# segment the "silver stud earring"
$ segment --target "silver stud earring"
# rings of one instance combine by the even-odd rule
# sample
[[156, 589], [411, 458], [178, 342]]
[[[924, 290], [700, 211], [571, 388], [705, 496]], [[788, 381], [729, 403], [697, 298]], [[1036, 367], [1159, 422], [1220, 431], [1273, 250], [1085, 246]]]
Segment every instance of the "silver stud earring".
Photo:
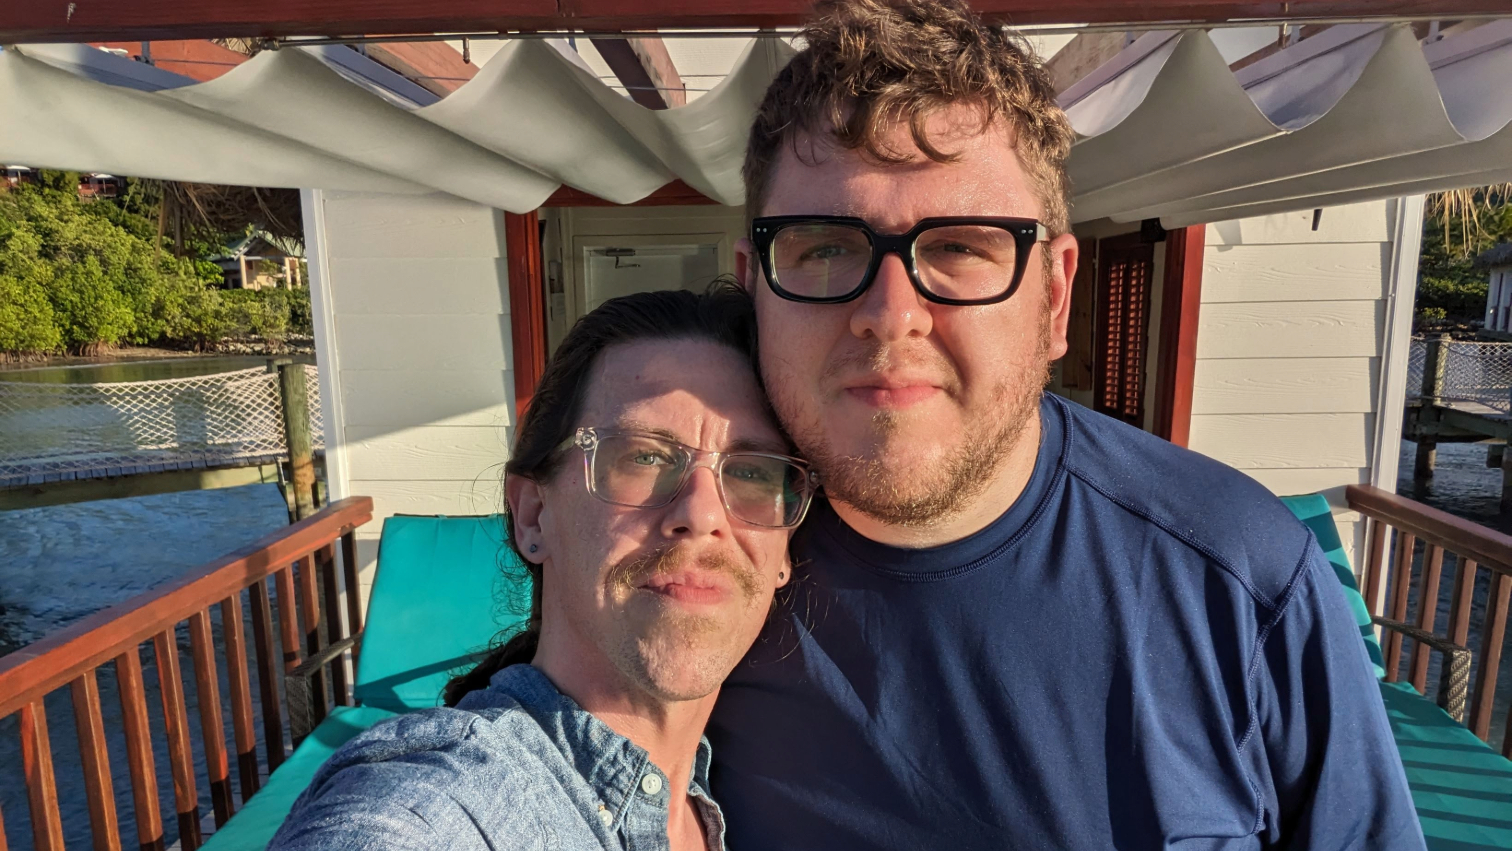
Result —
[[534, 553], [538, 551], [538, 545], [532, 544], [529, 548], [529, 552]]

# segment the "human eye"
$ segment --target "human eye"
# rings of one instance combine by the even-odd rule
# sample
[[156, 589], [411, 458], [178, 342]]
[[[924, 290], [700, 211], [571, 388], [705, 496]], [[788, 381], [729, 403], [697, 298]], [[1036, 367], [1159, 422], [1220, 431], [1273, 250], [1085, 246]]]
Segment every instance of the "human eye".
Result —
[[759, 458], [746, 459], [737, 457], [727, 460], [723, 471], [726, 476], [741, 482], [754, 485], [771, 483], [777, 479], [770, 462]]

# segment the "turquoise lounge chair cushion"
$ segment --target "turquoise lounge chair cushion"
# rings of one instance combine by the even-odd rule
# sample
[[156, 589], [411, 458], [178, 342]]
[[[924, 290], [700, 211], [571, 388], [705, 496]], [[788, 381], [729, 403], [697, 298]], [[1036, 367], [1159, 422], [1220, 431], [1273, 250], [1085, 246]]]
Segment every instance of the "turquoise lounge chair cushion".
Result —
[[379, 547], [377, 571], [367, 613], [354, 692], [358, 705], [401, 712], [438, 706], [444, 685], [456, 673], [469, 665], [499, 632], [521, 626], [529, 607], [529, 584], [508, 581], [525, 575], [516, 555], [505, 545], [506, 527], [500, 515], [453, 517], [395, 515], [385, 519]]
[[1384, 658], [1368, 608], [1360, 592], [1333, 519], [1331, 510], [1325, 498], [1318, 494], [1282, 497], [1282, 501], [1314, 534], [1345, 592], [1378, 679], [1385, 677]]
[[263, 787], [223, 826], [200, 847], [206, 851], [262, 851], [286, 818], [294, 802], [318, 769], [335, 750], [354, 736], [386, 718], [395, 717], [395, 713], [375, 708], [337, 706], [269, 778]]
[[1469, 730], [1454, 721], [1447, 713], [1417, 693], [1409, 683], [1381, 683], [1380, 687], [1394, 735], [1429, 848], [1435, 851], [1462, 851], [1512, 848], [1512, 762], [1496, 753]]

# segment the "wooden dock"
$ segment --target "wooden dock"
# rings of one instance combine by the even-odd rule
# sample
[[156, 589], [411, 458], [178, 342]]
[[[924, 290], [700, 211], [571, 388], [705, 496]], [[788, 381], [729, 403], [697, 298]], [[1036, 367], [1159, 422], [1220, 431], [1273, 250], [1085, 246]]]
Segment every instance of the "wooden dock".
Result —
[[[1512, 512], [1512, 453], [1506, 452], [1506, 445], [1512, 441], [1512, 381], [1501, 387], [1501, 381], [1485, 382], [1486, 373], [1500, 374], [1501, 369], [1488, 370], [1484, 364], [1475, 364], [1472, 370], [1479, 378], [1472, 382], [1461, 381], [1456, 373], [1462, 365], [1451, 361], [1458, 355], [1450, 349], [1453, 343], [1446, 334], [1426, 341], [1420, 390], [1407, 403], [1403, 423], [1403, 438], [1415, 442], [1414, 484], [1421, 486], [1432, 480], [1438, 444], [1474, 442], [1488, 444], [1488, 467], [1499, 467], [1503, 473], [1501, 504], [1503, 512]], [[1512, 361], [1512, 350], [1505, 356], [1497, 359]]]

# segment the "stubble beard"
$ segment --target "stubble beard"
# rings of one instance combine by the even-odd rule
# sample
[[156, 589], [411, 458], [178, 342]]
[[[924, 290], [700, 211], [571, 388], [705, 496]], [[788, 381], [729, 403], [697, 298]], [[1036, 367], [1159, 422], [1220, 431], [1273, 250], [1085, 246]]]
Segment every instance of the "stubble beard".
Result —
[[[604, 649], [614, 667], [643, 690], [665, 701], [695, 700], [714, 693], [748, 648], [736, 646], [738, 632], [728, 617], [695, 614], [658, 599], [636, 600], [635, 605], [652, 608], [652, 616], [622, 633]], [[644, 593], [636, 589], [647, 577], [679, 568], [690, 559], [684, 548], [676, 546], [644, 554], [617, 565], [607, 578], [611, 588], [631, 599]], [[746, 609], [753, 608], [761, 586], [754, 566], [739, 564], [727, 554], [715, 553], [698, 559], [699, 567], [729, 575], [735, 581], [737, 601]]]
[[[951, 518], [969, 507], [996, 477], [1003, 461], [1017, 448], [1036, 413], [1042, 395], [1050, 380], [1049, 350], [1051, 317], [1048, 311], [1042, 316], [1030, 362], [1037, 373], [1022, 374], [1022, 380], [1005, 379], [993, 389], [991, 405], [978, 421], [966, 423], [964, 438], [929, 470], [904, 471], [886, 457], [850, 456], [835, 451], [817, 418], [804, 420], [791, 400], [773, 396], [774, 407], [788, 427], [797, 446], [821, 474], [825, 495], [885, 525], [915, 528]], [[870, 420], [879, 452], [886, 453], [885, 447], [907, 424], [907, 415], [892, 411], [878, 411]]]

